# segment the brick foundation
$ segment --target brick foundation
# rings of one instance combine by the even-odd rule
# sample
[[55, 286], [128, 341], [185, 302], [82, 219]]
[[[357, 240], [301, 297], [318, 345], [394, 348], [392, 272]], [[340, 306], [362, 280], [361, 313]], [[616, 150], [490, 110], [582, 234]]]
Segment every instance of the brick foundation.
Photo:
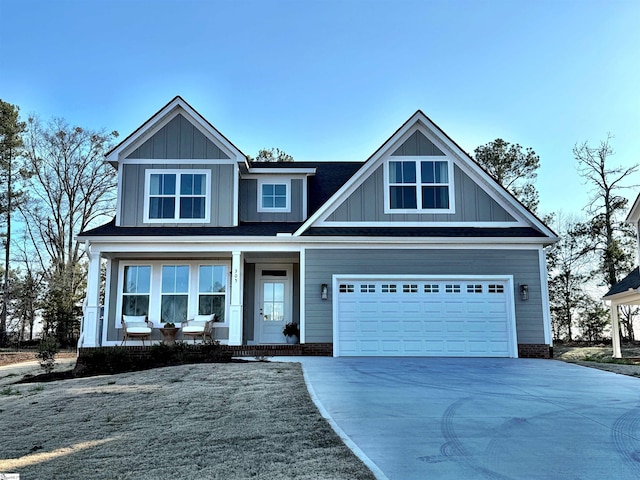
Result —
[[551, 346], [546, 344], [518, 344], [518, 358], [543, 358], [548, 359], [553, 357], [553, 351]]
[[306, 343], [308, 344], [282, 345], [254, 345], [232, 346], [226, 346], [227, 349], [233, 352], [233, 356], [238, 357], [271, 356], [333, 356], [333, 343]]

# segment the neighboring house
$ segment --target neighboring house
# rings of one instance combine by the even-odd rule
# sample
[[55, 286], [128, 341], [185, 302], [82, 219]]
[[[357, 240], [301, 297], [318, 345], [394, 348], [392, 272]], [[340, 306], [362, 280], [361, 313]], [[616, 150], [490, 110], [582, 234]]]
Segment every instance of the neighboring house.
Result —
[[[286, 343], [281, 331], [285, 322], [299, 322], [302, 352], [374, 356], [549, 356], [552, 343], [544, 246], [557, 241], [554, 233], [500, 186], [422, 112], [418, 111], [364, 162], [322, 162], [250, 163], [244, 154], [180, 97], [176, 97], [107, 155], [107, 159], [118, 171], [118, 203], [114, 221], [81, 234], [90, 256], [86, 305], [80, 347], [119, 345], [121, 339], [120, 322], [122, 314], [146, 314], [159, 328], [161, 320], [179, 322], [199, 314], [217, 313], [216, 338], [228, 345], [269, 345]], [[100, 319], [100, 263], [106, 263], [104, 319]]]
[[[618, 306], [623, 305], [640, 305], [640, 269], [637, 267], [623, 279], [612, 287], [602, 299], [609, 302], [612, 325], [612, 335], [613, 358], [622, 358], [620, 339], [620, 330], [618, 310]], [[640, 195], [638, 195], [625, 220], [625, 222], [633, 224], [640, 235]], [[640, 250], [640, 236], [638, 245]]]

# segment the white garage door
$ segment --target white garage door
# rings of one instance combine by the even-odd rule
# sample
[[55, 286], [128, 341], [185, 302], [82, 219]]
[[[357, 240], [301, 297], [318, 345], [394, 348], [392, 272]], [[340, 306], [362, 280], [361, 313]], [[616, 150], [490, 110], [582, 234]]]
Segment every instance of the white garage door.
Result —
[[513, 306], [513, 291], [511, 279], [505, 278], [440, 278], [412, 277], [390, 278], [336, 277], [334, 281], [334, 355], [339, 356], [447, 356], [470, 357], [517, 357]]

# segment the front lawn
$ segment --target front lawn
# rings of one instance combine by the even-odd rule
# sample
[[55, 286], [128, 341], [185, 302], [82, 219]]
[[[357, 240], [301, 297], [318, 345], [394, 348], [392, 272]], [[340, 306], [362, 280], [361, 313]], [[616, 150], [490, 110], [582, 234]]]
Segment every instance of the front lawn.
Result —
[[236, 479], [254, 478], [259, 479], [374, 479], [373, 475], [342, 442], [320, 415], [308, 394], [299, 363], [245, 363], [181, 365], [144, 371], [47, 383], [3, 386], [0, 392], [0, 473], [21, 473], [22, 478], [109, 479], [156, 479], [160, 478], [199, 479], [213, 478]]

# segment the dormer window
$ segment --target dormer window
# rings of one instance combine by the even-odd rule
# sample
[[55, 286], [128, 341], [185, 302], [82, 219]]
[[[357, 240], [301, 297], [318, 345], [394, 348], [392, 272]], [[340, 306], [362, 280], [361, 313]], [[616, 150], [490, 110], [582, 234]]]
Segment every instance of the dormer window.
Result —
[[205, 223], [209, 221], [210, 214], [209, 209], [211, 193], [210, 188], [210, 172], [206, 170], [147, 170], [145, 185], [145, 222], [152, 223], [177, 222], [187, 223]]
[[290, 180], [272, 179], [260, 179], [258, 182], [258, 199], [257, 212], [281, 212], [285, 213], [291, 211], [290, 198]]
[[386, 205], [388, 213], [453, 213], [453, 187], [451, 183], [452, 173], [452, 164], [447, 160], [443, 160], [440, 155], [437, 160], [426, 157], [404, 158], [400, 160], [389, 161], [385, 172], [386, 184]]

